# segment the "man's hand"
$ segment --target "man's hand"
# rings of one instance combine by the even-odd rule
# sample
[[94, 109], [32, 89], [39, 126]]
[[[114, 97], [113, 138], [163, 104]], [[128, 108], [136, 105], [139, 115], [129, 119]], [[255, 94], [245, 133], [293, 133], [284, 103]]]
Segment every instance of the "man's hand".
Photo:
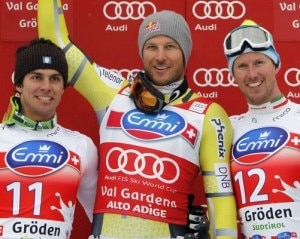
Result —
[[194, 235], [194, 239], [208, 239], [209, 237], [208, 230], [209, 232], [209, 222], [206, 216], [206, 212], [204, 208], [200, 205], [196, 205], [198, 206], [193, 205], [194, 195], [190, 194], [189, 196], [188, 217], [188, 229], [189, 233], [187, 234], [185, 238], [189, 239], [187, 238], [193, 239], [192, 235]]

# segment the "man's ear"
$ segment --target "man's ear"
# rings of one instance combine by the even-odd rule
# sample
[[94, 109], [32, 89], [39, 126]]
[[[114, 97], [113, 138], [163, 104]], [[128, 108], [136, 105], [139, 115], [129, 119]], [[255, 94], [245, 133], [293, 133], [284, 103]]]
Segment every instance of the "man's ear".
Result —
[[280, 65], [276, 65], [278, 66], [275, 66], [275, 75], [279, 72], [280, 68]]
[[234, 78], [234, 73], [232, 73], [234, 72], [230, 73], [230, 77], [232, 77], [235, 84], [236, 82], [237, 84], [237, 81], [235, 77]]
[[21, 93], [22, 91], [22, 85], [16, 85], [16, 87], [15, 87], [17, 92]]

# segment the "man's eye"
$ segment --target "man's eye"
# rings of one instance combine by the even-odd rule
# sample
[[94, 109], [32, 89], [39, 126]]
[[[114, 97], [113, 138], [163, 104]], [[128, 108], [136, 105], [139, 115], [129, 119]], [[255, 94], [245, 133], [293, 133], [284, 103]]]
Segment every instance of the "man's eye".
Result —
[[33, 75], [32, 78], [32, 79], [37, 80], [41, 79], [39, 78], [41, 77], [37, 75]]
[[241, 64], [236, 67], [239, 69], [245, 69], [246, 67], [246, 65], [242, 64]]
[[263, 61], [257, 61], [256, 63], [257, 65], [261, 65], [265, 62]]
[[61, 77], [52, 77], [51, 80], [55, 82], [58, 82], [63, 81], [63, 78]]
[[167, 48], [171, 49], [169, 48], [175, 48], [175, 46], [173, 45], [167, 45]]
[[151, 45], [149, 45], [145, 48], [148, 49], [155, 49], [155, 46]]

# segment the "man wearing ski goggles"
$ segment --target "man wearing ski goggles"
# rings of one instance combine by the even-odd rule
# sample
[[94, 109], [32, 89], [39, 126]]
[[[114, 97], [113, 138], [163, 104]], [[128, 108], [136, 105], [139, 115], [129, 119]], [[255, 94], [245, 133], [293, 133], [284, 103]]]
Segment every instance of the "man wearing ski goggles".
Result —
[[228, 60], [229, 71], [232, 73], [232, 67], [235, 60], [240, 54], [245, 53], [251, 51], [258, 51], [263, 54], [264, 54], [271, 58], [277, 68], [280, 63], [280, 59], [278, 54], [275, 49], [273, 39], [271, 34], [265, 29], [257, 25], [251, 20], [245, 20], [242, 25], [236, 28], [229, 33], [225, 38], [223, 45], [225, 54]]
[[[300, 105], [287, 98], [280, 90], [277, 78], [280, 64], [280, 59], [275, 47], [271, 34], [253, 21], [247, 20], [239, 27], [229, 33], [224, 40], [224, 52], [227, 58], [229, 70], [248, 104], [248, 110], [230, 117], [233, 130], [233, 136], [230, 167], [232, 178], [234, 178], [233, 185], [238, 211], [238, 221], [240, 225], [241, 238], [271, 239], [276, 238], [299, 238], [300, 232], [299, 172], [300, 166], [300, 148], [299, 139], [295, 144], [293, 141], [300, 138]], [[234, 104], [235, 98], [230, 96]]]

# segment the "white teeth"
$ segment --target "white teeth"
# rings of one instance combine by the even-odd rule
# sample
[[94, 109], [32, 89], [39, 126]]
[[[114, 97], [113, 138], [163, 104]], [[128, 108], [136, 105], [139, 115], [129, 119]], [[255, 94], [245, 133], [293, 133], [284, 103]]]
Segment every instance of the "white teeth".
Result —
[[51, 99], [51, 97], [41, 96], [37, 98], [41, 99], [39, 100], [46, 101], [50, 101]]
[[248, 84], [248, 86], [252, 87], [256, 87], [262, 84], [260, 83], [262, 82], [256, 82]]
[[162, 70], [166, 69], [168, 67], [156, 67], [157, 69]]

